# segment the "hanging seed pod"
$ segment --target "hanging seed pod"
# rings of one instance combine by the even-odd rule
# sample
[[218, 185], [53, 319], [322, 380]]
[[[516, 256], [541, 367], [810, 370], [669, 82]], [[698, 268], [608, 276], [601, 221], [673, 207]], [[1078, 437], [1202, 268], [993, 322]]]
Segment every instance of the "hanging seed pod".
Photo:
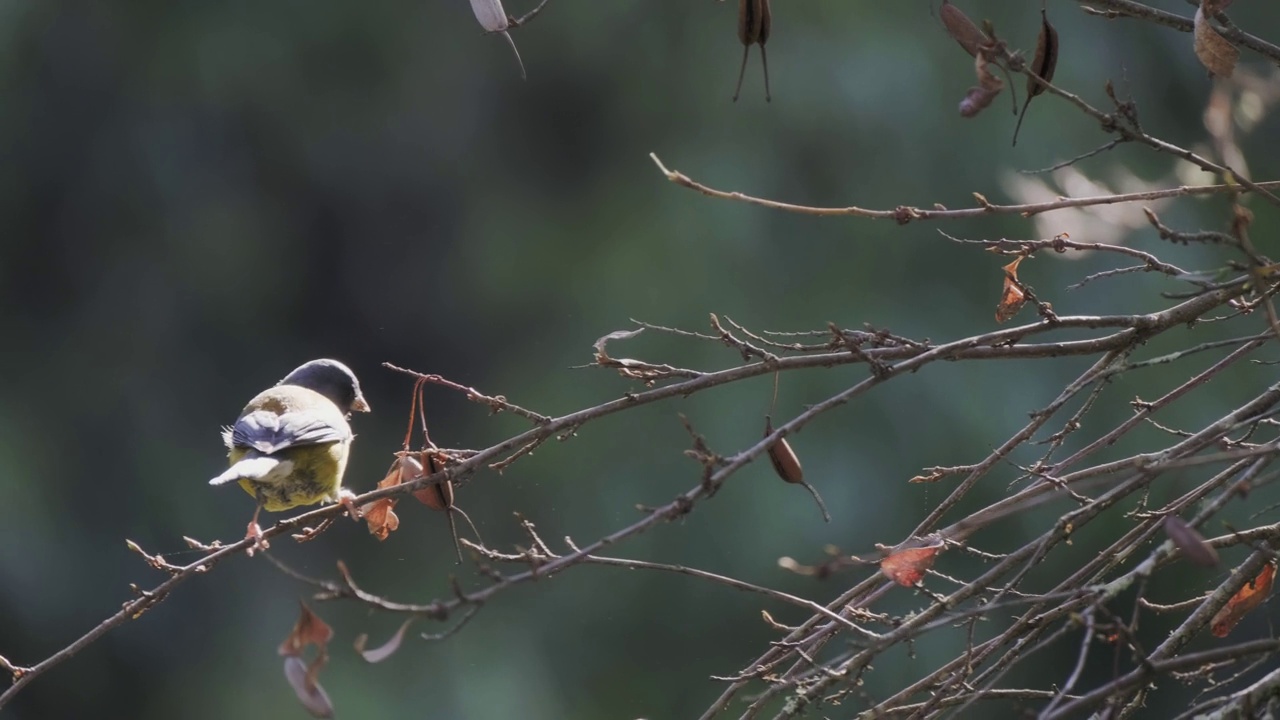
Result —
[[[768, 448], [768, 456], [777, 475], [786, 482], [803, 486], [813, 497], [821, 512], [825, 522], [830, 522], [830, 517], [824, 502], [815, 488], [804, 480], [802, 467], [798, 458], [785, 438], [780, 438]], [[769, 437], [774, 431], [770, 416], [766, 416], [766, 425], [764, 437]]]
[[[1059, 47], [1057, 31], [1047, 19], [1047, 12], [1042, 7], [1042, 24], [1039, 35], [1035, 54], [1030, 69], [1041, 79], [1051, 83], [1056, 69]], [[1027, 95], [1020, 113], [1013, 138], [1013, 145], [1016, 145], [1019, 130], [1031, 99], [1046, 91], [1046, 85], [1035, 78], [1029, 77], [1027, 83]]]
[[958, 8], [948, 0], [944, 0], [939, 10], [939, 15], [948, 33], [969, 55], [976, 57], [983, 46], [991, 44], [991, 39]]
[[1197, 564], [1207, 567], [1212, 567], [1218, 565], [1219, 559], [1217, 551], [1207, 543], [1201, 534], [1179, 517], [1171, 514], [1165, 516], [1163, 523], [1165, 532], [1187, 559]]
[[502, 34], [509, 44], [515, 55], [520, 69], [522, 79], [528, 79], [517, 48], [508, 31], [510, 26], [508, 18], [499, 0], [471, 0], [471, 5], [476, 18], [479, 23], [486, 32]]
[[[463, 560], [460, 549], [453, 512], [458, 509], [454, 507], [454, 493], [451, 481], [447, 480], [440, 483], [431, 484], [413, 492], [414, 497], [431, 509], [445, 512], [447, 516], [451, 535], [455, 548], [458, 564], [462, 564]], [[423, 476], [432, 475], [443, 469], [435, 454], [430, 451], [423, 451], [417, 455], [423, 468]]]
[[759, 44], [761, 52], [767, 103], [771, 101], [767, 63], [766, 44], [770, 34], [771, 24], [771, 12], [768, 0], [739, 0], [738, 29], [738, 36], [744, 46], [744, 50], [739, 77], [733, 100], [735, 103], [739, 96], [751, 45]]

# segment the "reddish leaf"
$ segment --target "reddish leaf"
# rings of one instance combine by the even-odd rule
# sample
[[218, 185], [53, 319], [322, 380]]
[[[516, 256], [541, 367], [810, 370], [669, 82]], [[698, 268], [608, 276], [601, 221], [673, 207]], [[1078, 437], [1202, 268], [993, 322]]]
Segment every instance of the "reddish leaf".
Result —
[[912, 587], [921, 582], [926, 572], [933, 564], [936, 557], [944, 548], [944, 544], [939, 536], [931, 535], [919, 540], [910, 540], [896, 548], [891, 549], [878, 545], [878, 549], [889, 552], [880, 563], [881, 571], [886, 577], [903, 586]]
[[328, 641], [333, 637], [333, 629], [310, 610], [304, 603], [300, 603], [301, 613], [293, 629], [279, 647], [278, 654], [286, 656], [300, 656], [304, 648], [308, 645], [314, 645], [321, 653], [325, 652]]
[[402, 642], [408, 628], [416, 618], [412, 617], [404, 621], [396, 633], [382, 646], [369, 650], [364, 649], [368, 639], [367, 634], [362, 634], [357, 637], [354, 644], [355, 649], [368, 663], [377, 663], [389, 657], [397, 651]]
[[[370, 532], [381, 541], [385, 540], [392, 531], [398, 529], [399, 523], [398, 517], [393, 509], [399, 498], [386, 497], [363, 506], [362, 511]], [[421, 465], [410, 455], [399, 456], [393, 463], [387, 474], [376, 486], [380, 489], [396, 486], [415, 477], [421, 473]]]
[[1246, 583], [1211, 620], [1211, 632], [1217, 637], [1225, 637], [1240, 621], [1246, 615], [1267, 599], [1271, 592], [1277, 566], [1272, 562], [1265, 565], [1255, 578]]
[[1007, 321], [1018, 313], [1026, 301], [1025, 293], [1016, 283], [1018, 266], [1024, 258], [1020, 256], [1003, 268], [1005, 275], [1001, 300], [996, 308], [995, 318], [997, 322], [1002, 323]]

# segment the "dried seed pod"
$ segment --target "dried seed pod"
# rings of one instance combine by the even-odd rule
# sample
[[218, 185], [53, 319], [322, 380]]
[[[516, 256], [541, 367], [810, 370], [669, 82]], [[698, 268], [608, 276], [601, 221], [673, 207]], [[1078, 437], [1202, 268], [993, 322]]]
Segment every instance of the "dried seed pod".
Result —
[[1163, 526], [1166, 533], [1187, 559], [1197, 564], [1208, 567], [1218, 565], [1219, 557], [1215, 549], [1207, 543], [1200, 533], [1179, 517], [1171, 514], [1164, 517]]
[[[454, 492], [451, 480], [429, 485], [413, 492], [414, 497], [431, 509], [445, 512], [449, 523], [450, 532], [455, 548], [458, 564], [463, 563], [453, 512], [461, 513], [466, 517], [462, 511], [454, 506]], [[418, 454], [423, 470], [423, 475], [433, 475], [444, 468], [433, 451], [424, 451]], [[467, 518], [468, 523], [472, 522]]]
[[759, 44], [761, 52], [766, 94], [766, 101], [771, 101], [767, 60], [766, 45], [771, 29], [771, 13], [769, 0], [739, 0], [738, 29], [738, 36], [744, 46], [744, 50], [739, 77], [733, 100], [736, 102], [739, 96], [751, 45]]
[[[1056, 68], [1059, 46], [1057, 31], [1047, 19], [1047, 12], [1042, 7], [1042, 24], [1039, 35], [1035, 54], [1030, 69], [1041, 79], [1047, 82], [1052, 81]], [[1043, 93], [1046, 89], [1045, 84], [1029, 76], [1026, 90], [1027, 94], [1016, 125], [1012, 144], [1016, 146], [1018, 133], [1030, 102], [1034, 97]]]
[[944, 0], [939, 10], [939, 15], [949, 35], [970, 55], [976, 57], [983, 46], [991, 44], [991, 39], [958, 8], [948, 0]]
[[511, 26], [500, 0], [470, 0], [473, 12], [479, 23], [486, 32], [502, 34], [511, 47], [519, 65], [522, 79], [527, 79], [524, 67], [517, 48], [507, 29]]
[[[771, 463], [777, 475], [786, 482], [803, 486], [813, 497], [822, 513], [825, 522], [830, 522], [830, 516], [821, 497], [815, 488], [804, 480], [802, 468], [799, 459], [785, 438], [780, 438], [769, 446], [767, 453]], [[766, 425], [764, 437], [769, 437], [774, 431], [770, 417], [766, 415]]]
[[[422, 503], [434, 510], [443, 511], [453, 507], [454, 494], [451, 480], [440, 483], [431, 484], [413, 492], [414, 497]], [[433, 475], [442, 469], [440, 462], [432, 452], [425, 451], [418, 454], [418, 462], [421, 469], [420, 475]]]

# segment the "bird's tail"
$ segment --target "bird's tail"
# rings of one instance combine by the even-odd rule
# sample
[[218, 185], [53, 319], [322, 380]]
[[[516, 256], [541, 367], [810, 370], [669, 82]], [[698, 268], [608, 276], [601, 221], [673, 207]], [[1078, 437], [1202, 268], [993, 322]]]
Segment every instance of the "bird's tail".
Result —
[[267, 456], [246, 457], [237, 462], [222, 474], [209, 481], [209, 485], [218, 486], [243, 479], [257, 480], [275, 471], [281, 462], [279, 459]]

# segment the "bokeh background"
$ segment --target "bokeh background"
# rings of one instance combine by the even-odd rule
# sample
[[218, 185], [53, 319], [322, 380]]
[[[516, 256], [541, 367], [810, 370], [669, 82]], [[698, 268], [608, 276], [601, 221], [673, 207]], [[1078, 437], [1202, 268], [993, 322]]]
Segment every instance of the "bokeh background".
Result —
[[[1003, 260], [940, 237], [1043, 237], [1068, 229], [1074, 239], [1131, 242], [1186, 267], [1220, 267], [1223, 250], [1163, 246], [1131, 205], [1104, 216], [995, 217], [933, 226], [791, 215], [704, 197], [665, 182], [646, 154], [717, 187], [815, 205], [967, 205], [975, 190], [996, 201], [1210, 180], [1140, 148], [1125, 147], [1059, 175], [1019, 177], [1105, 142], [1095, 123], [1049, 96], [1033, 104], [1015, 149], [1007, 93], [978, 119], [961, 120], [955, 106], [973, 81], [972, 61], [947, 37], [927, 3], [776, 2], [769, 50], [773, 102], [764, 102], [758, 54], [753, 51], [740, 101], [730, 102], [741, 55], [733, 3], [551, 0], [541, 17], [513, 33], [530, 75], [524, 83], [502, 38], [482, 35], [464, 1], [3, 2], [0, 16], [0, 653], [20, 664], [38, 661], [90, 628], [158, 576], [125, 548], [126, 537], [177, 562], [190, 558], [180, 537], [237, 539], [253, 505], [242, 492], [205, 485], [225, 463], [218, 433], [251, 395], [309, 357], [341, 357], [360, 374], [375, 413], [361, 417], [348, 486], [370, 490], [400, 442], [411, 382], [379, 366], [384, 360], [439, 374], [554, 416], [612, 399], [636, 386], [606, 371], [585, 369], [595, 338], [640, 320], [700, 331], [713, 311], [761, 331], [873, 325], [916, 337], [946, 340], [992, 329]], [[499, 595], [463, 632], [442, 643], [409, 642], [385, 664], [365, 665], [348, 647], [361, 631], [380, 643], [399, 623], [345, 603], [314, 605], [338, 632], [323, 680], [341, 717], [520, 718], [695, 717], [722, 689], [707, 676], [736, 673], [774, 638], [758, 611], [798, 623], [794, 609], [681, 576], [585, 567]], [[825, 526], [808, 497], [755, 463], [687, 518], [615, 547], [616, 555], [697, 566], [825, 601], [862, 574], [817, 581], [779, 570], [780, 555], [817, 562], [828, 543], [853, 553], [900, 540], [949, 489], [905, 484], [924, 466], [976, 461], [1092, 361], [934, 365], [821, 418], [793, 440], [835, 518]], [[308, 592], [259, 558], [229, 561], [31, 685], [1, 714], [13, 718], [303, 718], [275, 652]], [[587, 541], [635, 520], [637, 504], [662, 504], [698, 481], [677, 416], [681, 412], [726, 453], [758, 439], [772, 384], [764, 378], [608, 418], [460, 490], [458, 500], [493, 547], [522, 543], [512, 511], [533, 519], [546, 537]], [[1213, 84], [1191, 52], [1191, 36], [1133, 21], [1101, 21], [1062, 1], [1048, 3], [1062, 39], [1058, 81], [1100, 105], [1106, 79], [1136, 100], [1148, 129], [1176, 143], [1208, 149], [1202, 114]], [[454, 562], [443, 516], [402, 503], [402, 528], [383, 544], [346, 522], [312, 545], [275, 544], [278, 557], [316, 576], [343, 558], [366, 588], [408, 602], [448, 596], [451, 573], [473, 588], [487, 582]], [[1163, 308], [1167, 279], [1134, 275], [1066, 292], [1082, 275], [1119, 264], [1112, 258], [1035, 258], [1021, 274], [1062, 312], [1139, 312]], [[435, 387], [427, 398], [434, 439], [446, 447], [486, 447], [526, 427]], [[1215, 418], [1274, 378], [1268, 367], [1239, 366], [1194, 402], [1173, 406], [1161, 420], [1176, 428]], [[617, 350], [686, 367], [725, 368], [738, 360], [726, 347], [648, 333]], [[1096, 428], [1127, 415], [1132, 396], [1153, 396], [1217, 357], [1125, 376], [1099, 403]], [[866, 376], [854, 366], [784, 376], [776, 415], [783, 419]], [[950, 636], [880, 661], [864, 689], [875, 697], [958, 651]], [[1256, 180], [1280, 177], [1276, 116], [1253, 113], [1240, 140]], [[1034, 45], [1040, 3], [967, 2], [1015, 44]], [[1224, 227], [1223, 200], [1162, 205], [1164, 221], [1187, 229]], [[1097, 552], [1126, 522], [1118, 516], [1050, 556], [1050, 569]], [[992, 551], [1039, 532], [1055, 515], [1046, 510], [974, 539]], [[1199, 327], [1150, 348], [1257, 332], [1257, 318]], [[1262, 34], [1280, 26], [1280, 5], [1237, 2], [1235, 22]], [[1178, 569], [1164, 598], [1215, 586], [1224, 572]], [[1028, 672], [1063, 678], [1077, 650], [1074, 640], [1043, 654]], [[973, 493], [970, 509], [999, 496], [1017, 471], [1006, 467]], [[1280, 227], [1275, 209], [1255, 204], [1263, 253]], [[1240, 636], [1268, 634], [1269, 608], [1242, 623]], [[903, 613], [922, 601], [899, 590], [883, 609]], [[1273, 70], [1246, 51], [1244, 66], [1274, 84]], [[1128, 453], [1164, 441], [1155, 430], [1136, 434]], [[1169, 498], [1202, 476], [1191, 472], [1155, 495]]]

